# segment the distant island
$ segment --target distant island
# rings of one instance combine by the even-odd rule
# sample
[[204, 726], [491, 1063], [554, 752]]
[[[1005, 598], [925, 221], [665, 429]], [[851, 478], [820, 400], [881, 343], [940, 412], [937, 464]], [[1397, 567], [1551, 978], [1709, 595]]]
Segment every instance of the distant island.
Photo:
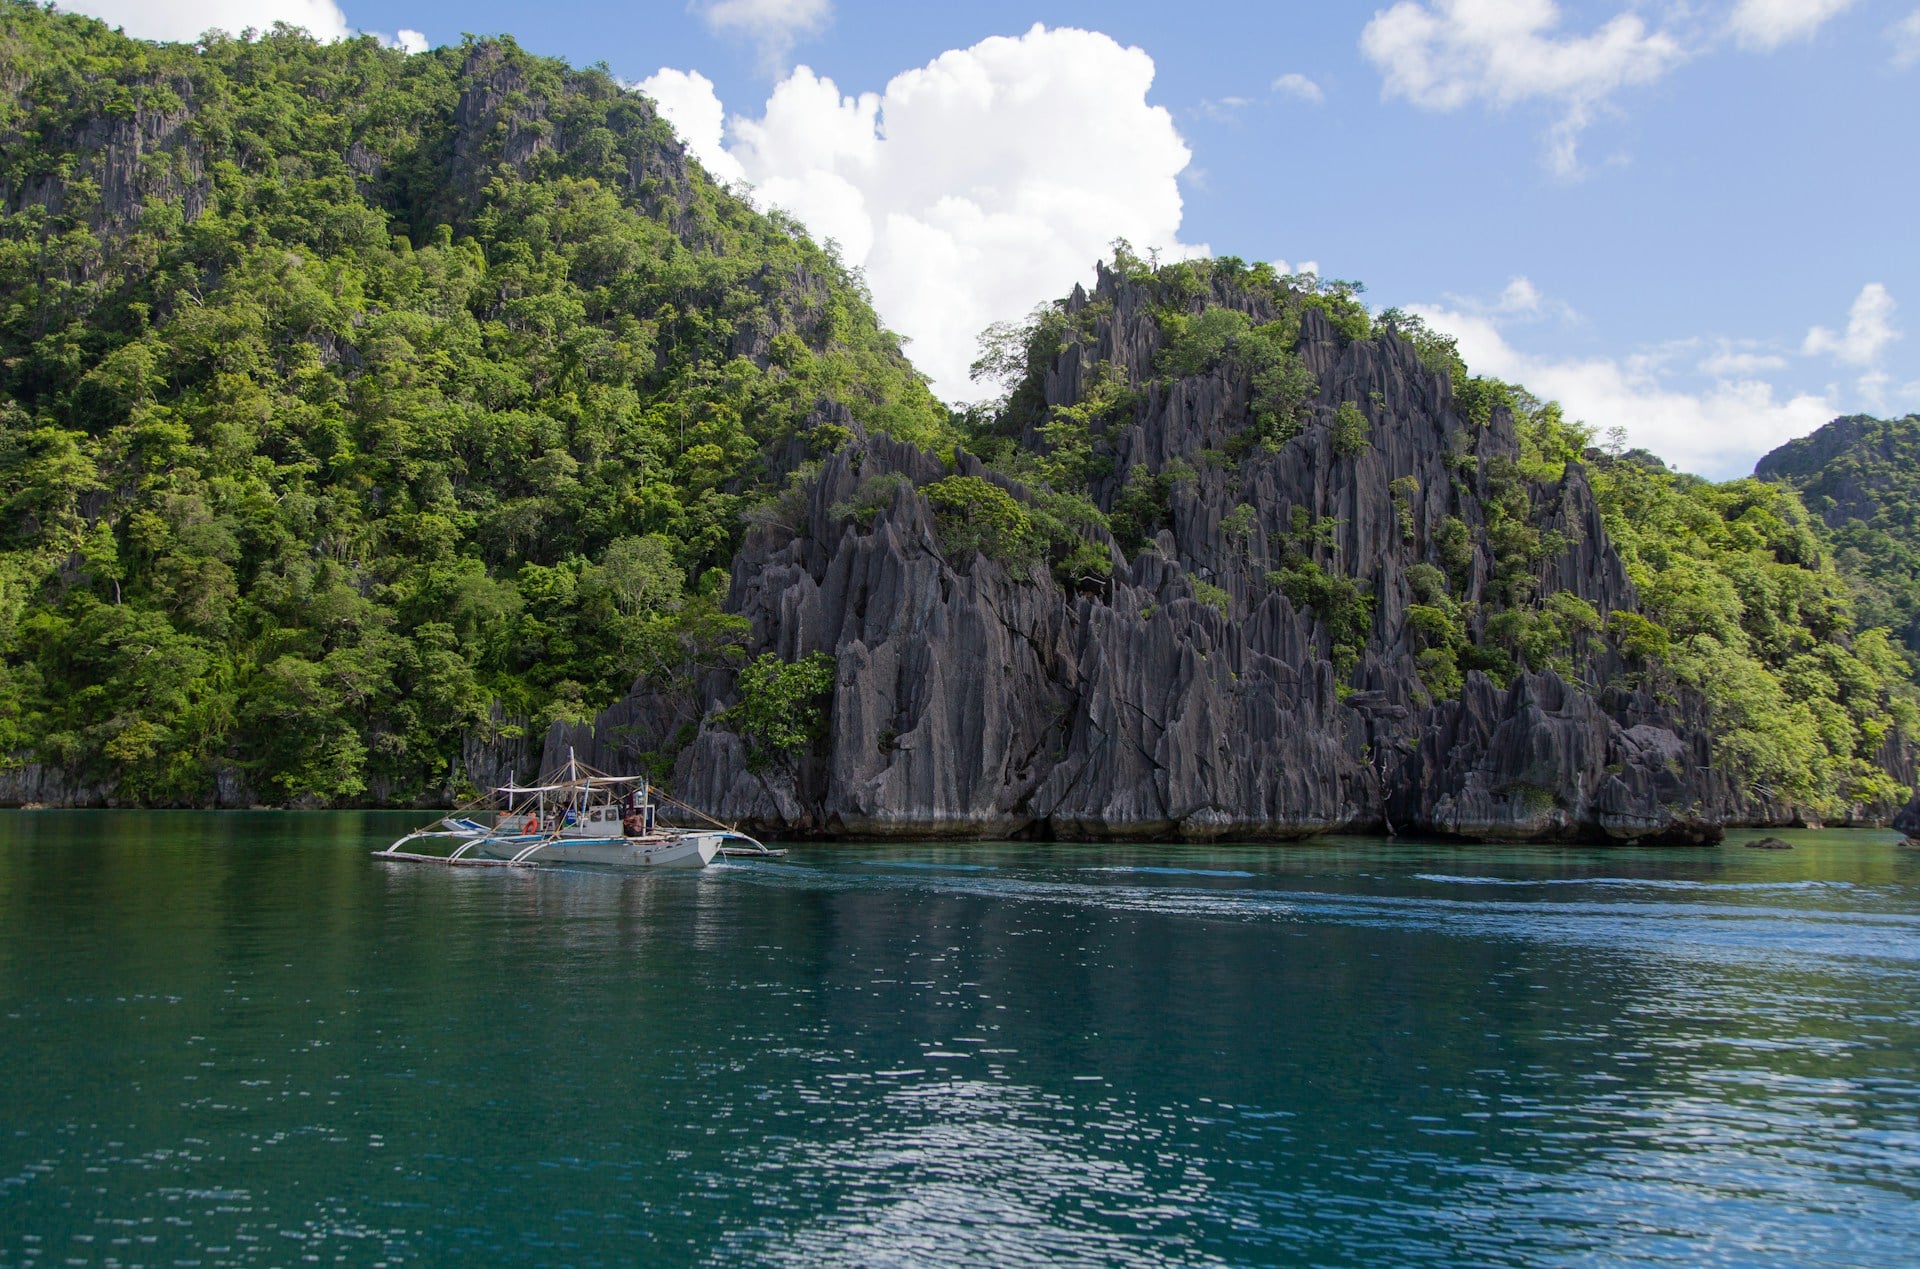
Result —
[[653, 774], [684, 800], [758, 833], [1271, 839], [1350, 830], [1526, 840], [1713, 841], [1730, 825], [1888, 824], [1912, 798], [1920, 733], [1920, 546], [1914, 521], [1920, 420], [1843, 419], [1762, 459], [1755, 478], [1712, 484], [1600, 439], [1521, 387], [1471, 373], [1452, 342], [1398, 309], [1372, 314], [1353, 285], [1222, 258], [1154, 266], [1119, 243], [1092, 285], [988, 334], [978, 372], [1006, 388], [995, 405], [952, 411], [934, 399], [852, 273], [785, 215], [760, 212], [707, 177], [646, 98], [497, 38], [405, 56], [366, 37], [324, 45], [293, 29], [195, 47], [130, 41], [97, 21], [0, 0], [0, 499], [0, 802], [62, 806], [434, 805], [564, 759]]

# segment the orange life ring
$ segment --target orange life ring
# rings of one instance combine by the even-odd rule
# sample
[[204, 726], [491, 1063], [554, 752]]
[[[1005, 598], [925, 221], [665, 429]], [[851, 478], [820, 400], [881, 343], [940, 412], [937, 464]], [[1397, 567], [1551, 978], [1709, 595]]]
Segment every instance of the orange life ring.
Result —
[[529, 816], [523, 826], [523, 832], [530, 834], [537, 832], [539, 828], [539, 821], [537, 817]]

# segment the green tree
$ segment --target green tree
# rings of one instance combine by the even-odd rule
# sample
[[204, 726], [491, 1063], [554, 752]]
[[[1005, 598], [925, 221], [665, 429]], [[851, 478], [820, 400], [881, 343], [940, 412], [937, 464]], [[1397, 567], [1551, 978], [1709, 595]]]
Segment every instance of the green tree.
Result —
[[834, 660], [828, 653], [816, 652], [794, 662], [785, 662], [773, 653], [765, 653], [742, 669], [736, 684], [740, 700], [721, 715], [719, 719], [746, 739], [756, 759], [763, 761], [813, 745], [826, 735], [828, 704], [834, 681]]
[[963, 558], [978, 552], [1014, 568], [1033, 562], [1036, 547], [1033, 522], [1025, 508], [1002, 488], [978, 476], [952, 476], [926, 486], [922, 491], [934, 509], [943, 547], [951, 557]]

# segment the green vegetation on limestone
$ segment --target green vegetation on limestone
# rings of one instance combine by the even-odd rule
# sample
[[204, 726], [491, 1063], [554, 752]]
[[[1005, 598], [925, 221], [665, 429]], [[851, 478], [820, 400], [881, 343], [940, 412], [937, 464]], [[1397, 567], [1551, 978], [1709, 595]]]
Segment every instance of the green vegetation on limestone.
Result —
[[747, 742], [753, 762], [762, 764], [778, 756], [803, 749], [825, 739], [827, 718], [826, 702], [834, 684], [835, 665], [832, 656], [818, 651], [791, 663], [770, 652], [763, 654], [741, 669], [737, 683], [739, 701], [718, 717], [740, 734]]
[[[1519, 386], [1470, 373], [1453, 341], [1401, 309], [1368, 317], [1356, 285], [1289, 276], [1228, 258], [1152, 266], [1119, 245], [1109, 268], [1148, 293], [1161, 342], [1151, 370], [1163, 387], [1185, 378], [1223, 374], [1246, 385], [1247, 414], [1237, 422], [1229, 455], [1279, 451], [1298, 437], [1319, 387], [1296, 351], [1304, 312], [1319, 309], [1339, 340], [1405, 339], [1425, 366], [1448, 377], [1461, 419], [1477, 430], [1510, 419], [1518, 454], [1447, 454], [1456, 485], [1455, 509], [1431, 528], [1432, 560], [1409, 565], [1407, 625], [1422, 689], [1431, 700], [1456, 696], [1473, 669], [1508, 684], [1522, 668], [1588, 677], [1609, 649], [1627, 668], [1622, 686], [1648, 687], [1664, 700], [1694, 690], [1708, 701], [1721, 757], [1760, 792], [1823, 812], [1858, 803], [1883, 806], [1906, 795], [1877, 762], [1890, 735], [1920, 736], [1913, 672], [1884, 628], [1920, 612], [1913, 553], [1897, 533], [1911, 477], [1879, 502], [1855, 500], [1840, 546], [1858, 577], [1850, 587], [1819, 527], [1791, 491], [1751, 479], [1717, 484], [1672, 472], [1640, 455], [1593, 447], [1592, 432]], [[1339, 676], [1353, 675], [1376, 630], [1367, 562], [1339, 559], [1329, 522], [1296, 505], [1288, 529], [1273, 536], [1266, 581], [1324, 626]], [[1000, 410], [973, 419], [973, 445], [1018, 479], [1045, 481], [1051, 473], [1007, 443], [1027, 417], [1098, 419], [1106, 412], [1040, 404], [1040, 382], [1061, 351], [1090, 340], [1109, 302], [1098, 298], [1071, 314], [1064, 305], [1041, 309], [1027, 325], [1000, 328], [989, 356], [998, 377], [1015, 381]], [[1635, 606], [1604, 613], [1575, 593], [1541, 590], [1551, 563], [1579, 545], [1552, 519], [1553, 504], [1572, 464], [1579, 465], [1638, 597]], [[1121, 550], [1133, 554], [1170, 523], [1172, 489], [1195, 471], [1177, 457], [1154, 469], [1136, 463], [1112, 496], [1111, 526]], [[1335, 458], [1357, 459], [1372, 443], [1368, 412], [1360, 401], [1334, 403], [1326, 416]], [[1111, 448], [1097, 425], [1073, 432], [1070, 447], [1043, 424], [1039, 436], [1080, 471], [1111, 470]], [[1420, 482], [1403, 476], [1388, 488], [1401, 541], [1412, 552], [1422, 537], [1413, 509]], [[1893, 440], [1878, 430], [1869, 451], [1919, 471], [1920, 428]], [[1103, 363], [1095, 391], [1130, 408], [1145, 384], [1126, 384]], [[1242, 504], [1222, 518], [1222, 533], [1244, 553], [1253, 513]], [[1478, 516], [1459, 511], [1461, 490], [1477, 489]], [[1491, 565], [1471, 600], [1477, 558]], [[1222, 602], [1229, 593], [1208, 583], [1207, 602]]]
[[1894, 799], [1896, 786], [1874, 761], [1889, 731], [1920, 736], [1920, 718], [1910, 667], [1885, 629], [1858, 626], [1846, 581], [1835, 569], [1815, 523], [1792, 491], [1752, 479], [1715, 483], [1659, 470], [1623, 456], [1602, 458], [1591, 475], [1608, 531], [1640, 593], [1640, 621], [1617, 615], [1611, 628], [1627, 656], [1704, 693], [1714, 706], [1718, 741], [1727, 760], [1762, 785], [1816, 807]]
[[1920, 414], [1899, 419], [1879, 420], [1861, 415], [1834, 420], [1811, 436], [1787, 443], [1760, 460], [1756, 475], [1791, 485], [1827, 529], [1836, 565], [1852, 584], [1860, 624], [1889, 627], [1910, 653], [1920, 655]]
[[644, 675], [672, 675], [735, 658], [745, 630], [716, 603], [748, 509], [771, 492], [765, 457], [835, 405], [870, 430], [931, 444], [945, 436], [946, 416], [875, 317], [859, 280], [782, 216], [758, 214], [691, 164], [651, 105], [599, 70], [577, 71], [491, 39], [406, 57], [366, 37], [325, 45], [289, 29], [190, 47], [129, 41], [92, 20], [0, 0], [0, 191], [0, 752], [56, 763], [131, 799], [205, 801], [226, 772], [265, 798], [326, 800], [434, 795], [471, 734], [593, 714]]

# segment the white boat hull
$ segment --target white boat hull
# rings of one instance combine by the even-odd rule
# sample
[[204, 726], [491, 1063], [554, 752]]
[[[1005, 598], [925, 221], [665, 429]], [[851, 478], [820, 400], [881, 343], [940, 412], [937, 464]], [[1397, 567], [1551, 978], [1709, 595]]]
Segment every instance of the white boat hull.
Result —
[[671, 838], [648, 838], [567, 836], [548, 838], [536, 835], [504, 835], [477, 839], [462, 856], [536, 863], [581, 863], [657, 867], [705, 867], [719, 855], [724, 833], [692, 833]]

